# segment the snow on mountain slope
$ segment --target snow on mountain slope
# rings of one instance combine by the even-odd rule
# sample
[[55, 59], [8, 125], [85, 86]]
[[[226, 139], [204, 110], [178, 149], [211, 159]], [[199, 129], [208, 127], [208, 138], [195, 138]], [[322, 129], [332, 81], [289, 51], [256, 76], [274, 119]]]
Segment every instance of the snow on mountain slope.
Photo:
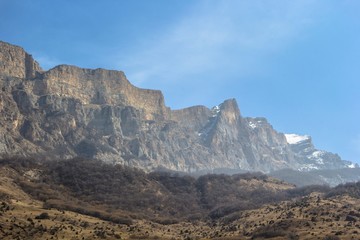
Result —
[[310, 137], [308, 135], [304, 135], [290, 134], [285, 134], [286, 139], [289, 144], [297, 144], [303, 141], [309, 140]]

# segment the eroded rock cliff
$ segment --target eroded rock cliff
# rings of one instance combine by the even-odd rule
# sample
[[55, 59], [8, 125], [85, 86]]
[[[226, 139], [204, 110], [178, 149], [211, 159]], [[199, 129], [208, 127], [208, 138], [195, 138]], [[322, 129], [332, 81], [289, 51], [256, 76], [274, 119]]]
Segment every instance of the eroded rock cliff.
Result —
[[[65, 65], [56, 66], [48, 71], [43, 71], [34, 59], [20, 47], [0, 42], [0, 155], [19, 155], [40, 157], [45, 159], [70, 158], [77, 156], [100, 159], [107, 162], [124, 164], [150, 170], [161, 168], [187, 172], [202, 171], [210, 172], [215, 169], [238, 169], [269, 172], [273, 170], [285, 168], [301, 169], [304, 163], [308, 164], [315, 159], [301, 155], [287, 140], [284, 134], [278, 132], [263, 118], [243, 118], [235, 100], [231, 99], [211, 109], [203, 106], [197, 106], [179, 110], [170, 110], [165, 104], [163, 95], [160, 91], [137, 88], [130, 83], [123, 72], [100, 69], [86, 69]], [[327, 158], [322, 166], [346, 167], [350, 164], [338, 158]]]
[[33, 59], [31, 55], [26, 52], [22, 48], [0, 41], [0, 45], [1, 49], [0, 54], [0, 74], [10, 76], [21, 78], [25, 78], [30, 79], [35, 77], [37, 72], [41, 72], [42, 70], [37, 62]]

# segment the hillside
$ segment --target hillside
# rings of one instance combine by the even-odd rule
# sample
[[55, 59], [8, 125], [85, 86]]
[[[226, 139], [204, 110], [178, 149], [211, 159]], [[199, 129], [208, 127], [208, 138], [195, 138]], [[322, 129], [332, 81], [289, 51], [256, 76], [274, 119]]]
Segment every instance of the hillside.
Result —
[[243, 174], [230, 176], [222, 175], [206, 175], [200, 178], [172, 175], [165, 173], [153, 173], [147, 174], [141, 171], [121, 166], [115, 168], [93, 160], [75, 159], [44, 164], [31, 159], [3, 159], [0, 163], [1, 178], [0, 183], [0, 220], [1, 224], [0, 235], [2, 239], [49, 239], [188, 239], [335, 239], [352, 239], [357, 236], [360, 229], [359, 195], [360, 189], [358, 184], [341, 185], [332, 189], [321, 186], [298, 188], [260, 174]]
[[236, 208], [241, 209], [255, 208], [265, 203], [279, 201], [288, 197], [278, 193], [291, 189], [293, 185], [283, 183], [259, 173], [255, 174], [221, 175], [205, 175], [198, 178], [187, 176], [180, 176], [162, 172], [146, 173], [140, 170], [126, 167], [120, 165], [116, 166], [108, 165], [96, 160], [73, 159], [69, 160], [43, 163], [25, 159], [7, 159], [3, 161], [4, 168], [18, 174], [14, 178], [20, 188], [34, 198], [44, 202], [46, 206], [74, 210], [92, 215], [98, 215], [103, 210], [105, 219], [109, 215], [105, 212], [111, 212], [113, 217], [118, 210], [119, 217], [126, 218], [127, 214], [131, 214], [132, 218], [145, 218], [157, 221], [169, 220], [171, 222], [180, 220], [197, 219], [204, 219], [210, 217], [221, 217], [224, 211], [231, 211]]

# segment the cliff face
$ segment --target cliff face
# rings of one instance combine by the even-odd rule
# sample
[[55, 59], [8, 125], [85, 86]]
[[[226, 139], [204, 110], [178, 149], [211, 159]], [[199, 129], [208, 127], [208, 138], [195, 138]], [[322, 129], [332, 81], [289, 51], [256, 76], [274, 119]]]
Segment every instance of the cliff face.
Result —
[[[281, 168], [305, 169], [304, 165], [316, 161], [310, 155], [300, 154], [298, 149], [287, 141], [285, 135], [274, 130], [265, 118], [243, 118], [235, 100], [231, 99], [211, 109], [201, 106], [197, 106], [173, 111], [166, 107], [162, 92], [137, 88], [129, 82], [123, 72], [100, 69], [84, 69], [73, 66], [60, 65], [44, 73], [38, 64], [21, 48], [0, 41], [0, 155], [30, 155], [46, 159], [67, 158], [78, 156], [100, 159], [107, 162], [124, 164], [150, 170], [161, 168], [187, 172], [206, 171], [222, 168], [261, 171], [267, 172]], [[345, 167], [350, 165], [339, 158], [334, 159], [326, 158], [322, 168]]]
[[120, 71], [113, 71], [101, 69], [82, 69], [74, 66], [60, 65], [41, 75], [39, 79], [35, 81], [34, 92], [39, 95], [57, 95], [63, 98], [76, 98], [84, 105], [94, 104], [95, 105], [107, 105], [132, 106], [143, 111], [145, 120], [163, 119], [168, 117], [169, 111], [165, 106], [163, 95], [160, 91], [141, 89], [137, 88], [130, 84], [126, 78], [124, 73]]
[[25, 78], [30, 79], [35, 77], [37, 72], [42, 71], [39, 65], [32, 57], [32, 56], [25, 52], [22, 48], [0, 41], [0, 49], [1, 47], [0, 56], [0, 75], [11, 76], [21, 78]]

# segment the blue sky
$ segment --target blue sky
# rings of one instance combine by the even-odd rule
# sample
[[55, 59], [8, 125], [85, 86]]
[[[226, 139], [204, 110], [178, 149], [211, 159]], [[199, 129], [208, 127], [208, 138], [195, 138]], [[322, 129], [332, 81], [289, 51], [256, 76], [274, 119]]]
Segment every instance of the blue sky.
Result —
[[345, 159], [360, 162], [360, 1], [342, 0], [254, 0], [250, 1], [234, 0], [106, 0], [102, 1], [68, 0], [0, 0], [0, 39], [23, 47], [35, 57], [45, 69], [64, 63], [87, 68], [102, 68], [123, 70], [133, 84], [140, 87], [163, 90], [168, 107], [175, 109], [196, 105], [214, 106], [229, 98], [236, 98], [243, 116], [265, 116], [277, 130], [287, 133], [310, 134], [317, 147], [337, 153]]

